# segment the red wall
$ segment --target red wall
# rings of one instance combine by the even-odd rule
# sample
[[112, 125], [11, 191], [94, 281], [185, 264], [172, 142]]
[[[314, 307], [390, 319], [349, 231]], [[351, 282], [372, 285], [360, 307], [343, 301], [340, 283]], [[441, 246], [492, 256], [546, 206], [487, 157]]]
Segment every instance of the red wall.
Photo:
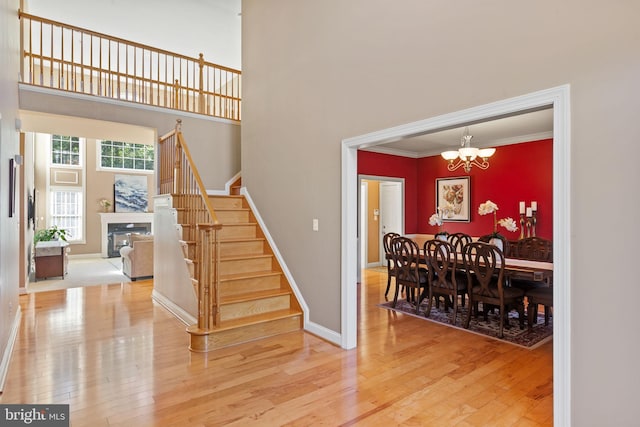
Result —
[[404, 187], [405, 193], [405, 233], [410, 234], [414, 234], [419, 233], [418, 228], [418, 170], [417, 159], [399, 156], [376, 153], [364, 151], [358, 151], [358, 174], [363, 175], [371, 175], [383, 177], [405, 178], [405, 183]]
[[[469, 174], [471, 187], [471, 221], [467, 223], [446, 222], [444, 228], [448, 232], [463, 232], [475, 236], [487, 234], [493, 231], [493, 215], [481, 216], [477, 213], [478, 205], [489, 199], [499, 206], [498, 219], [510, 216], [519, 224], [519, 201], [525, 201], [528, 207], [534, 199], [538, 204], [538, 219], [536, 230], [538, 236], [551, 240], [553, 235], [553, 154], [552, 139], [497, 147], [496, 153], [490, 158], [490, 167], [485, 171], [473, 166]], [[442, 177], [454, 177], [467, 175], [462, 168], [452, 172], [447, 171], [447, 163], [439, 155], [417, 159], [360, 151], [358, 151], [358, 173], [362, 174], [405, 178], [405, 233], [410, 234], [435, 234], [438, 228], [428, 225], [428, 219], [435, 211], [435, 179]], [[499, 226], [499, 232], [509, 239], [514, 240], [520, 236], [520, 230], [511, 233]]]

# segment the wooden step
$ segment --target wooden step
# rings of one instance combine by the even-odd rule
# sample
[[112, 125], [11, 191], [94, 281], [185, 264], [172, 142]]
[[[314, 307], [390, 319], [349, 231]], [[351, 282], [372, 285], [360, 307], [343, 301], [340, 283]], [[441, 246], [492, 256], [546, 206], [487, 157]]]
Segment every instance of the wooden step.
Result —
[[258, 272], [235, 274], [220, 275], [220, 294], [225, 296], [245, 293], [249, 289], [260, 291], [280, 289], [282, 285], [283, 275], [281, 271], [258, 271]]
[[235, 319], [245, 318], [259, 314], [288, 309], [290, 308], [291, 292], [287, 290], [269, 290], [263, 291], [247, 292], [231, 296], [221, 297], [220, 312], [220, 320], [223, 321]]
[[243, 207], [243, 196], [237, 196], [233, 195], [229, 196], [218, 196], [210, 195], [209, 198], [215, 210], [222, 209], [235, 209]]
[[260, 255], [256, 255], [236, 257], [221, 257], [220, 262], [220, 274], [223, 275], [235, 273], [248, 273], [261, 271], [272, 270], [273, 255], [267, 254], [262, 254]]
[[249, 238], [246, 239], [221, 240], [220, 248], [222, 256], [229, 256], [248, 255], [261, 254], [265, 253], [265, 238]]
[[[222, 209], [214, 209], [218, 221], [223, 224], [232, 223], [248, 223], [250, 220], [250, 210], [247, 208], [236, 208], [230, 209], [224, 208]], [[185, 208], [176, 208], [178, 221], [180, 223], [189, 223], [189, 214]], [[190, 210], [196, 212], [194, 217], [202, 218], [206, 218], [206, 208]]]
[[256, 233], [257, 223], [247, 223], [245, 224], [228, 224], [224, 226], [221, 230], [219, 234], [221, 240], [225, 240], [253, 238], [257, 238], [257, 231]]
[[222, 348], [267, 337], [300, 330], [303, 323], [303, 318], [302, 314], [299, 310], [289, 309], [272, 312], [259, 314], [246, 318], [229, 320], [221, 323], [220, 326], [207, 334], [202, 334], [195, 325], [188, 328], [188, 331], [191, 335], [190, 350], [197, 352], [204, 352]]

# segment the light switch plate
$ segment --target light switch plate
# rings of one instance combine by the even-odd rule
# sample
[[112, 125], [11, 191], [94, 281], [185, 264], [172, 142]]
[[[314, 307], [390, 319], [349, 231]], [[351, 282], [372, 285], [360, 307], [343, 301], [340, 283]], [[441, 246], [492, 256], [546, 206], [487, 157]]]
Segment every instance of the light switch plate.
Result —
[[318, 219], [313, 219], [312, 223], [312, 227], [313, 231], [318, 231], [319, 227], [319, 223]]

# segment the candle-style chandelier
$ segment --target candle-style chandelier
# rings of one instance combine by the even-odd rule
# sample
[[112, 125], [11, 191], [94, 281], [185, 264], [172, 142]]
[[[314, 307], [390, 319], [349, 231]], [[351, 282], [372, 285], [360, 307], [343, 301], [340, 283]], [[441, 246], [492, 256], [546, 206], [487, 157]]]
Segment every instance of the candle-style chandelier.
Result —
[[[472, 166], [476, 166], [485, 171], [489, 166], [488, 158], [492, 156], [496, 150], [495, 148], [490, 148], [480, 149], [470, 146], [470, 142], [473, 136], [469, 134], [469, 128], [465, 127], [461, 140], [461, 148], [456, 151], [446, 151], [441, 153], [442, 157], [449, 162], [447, 167], [449, 171], [453, 171], [461, 167], [468, 173], [470, 172]], [[454, 161], [458, 158], [457, 162]]]

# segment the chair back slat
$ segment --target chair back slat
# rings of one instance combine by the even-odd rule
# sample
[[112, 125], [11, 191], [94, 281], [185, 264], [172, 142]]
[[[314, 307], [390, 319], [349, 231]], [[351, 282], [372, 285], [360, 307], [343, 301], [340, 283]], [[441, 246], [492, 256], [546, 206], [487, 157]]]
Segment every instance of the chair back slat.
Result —
[[457, 261], [454, 246], [450, 243], [435, 239], [426, 241], [424, 245], [424, 251], [428, 269], [429, 279], [431, 286], [453, 290], [457, 289], [455, 274]]
[[475, 293], [486, 297], [501, 298], [504, 278], [504, 256], [502, 251], [496, 246], [482, 242], [473, 242], [465, 246], [463, 254], [463, 260], [467, 274], [470, 288], [476, 283], [479, 287]]

